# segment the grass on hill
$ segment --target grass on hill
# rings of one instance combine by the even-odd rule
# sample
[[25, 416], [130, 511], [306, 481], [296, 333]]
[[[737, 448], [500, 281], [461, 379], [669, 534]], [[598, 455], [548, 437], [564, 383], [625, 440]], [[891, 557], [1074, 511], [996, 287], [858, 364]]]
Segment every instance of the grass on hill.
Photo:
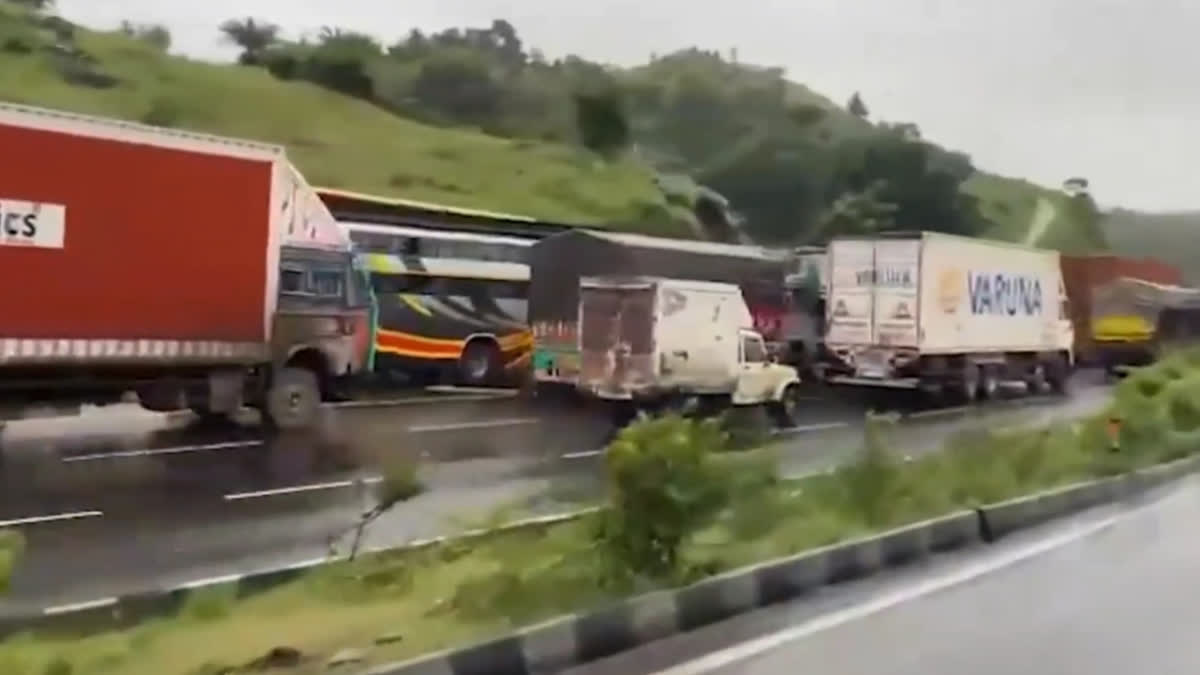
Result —
[[1039, 201], [1044, 200], [1053, 210], [1053, 218], [1046, 227], [1043, 234], [1028, 243], [1069, 253], [1089, 253], [1109, 250], [1109, 244], [1104, 233], [1096, 223], [1088, 223], [1072, 206], [1070, 197], [1061, 191], [1045, 188], [1024, 180], [977, 172], [965, 183], [964, 190], [978, 199], [982, 214], [996, 225], [983, 236], [1007, 241], [1026, 242], [1034, 223]]
[[[259, 68], [198, 62], [165, 54], [148, 43], [117, 33], [95, 32], [77, 28], [71, 42], [94, 63], [55, 49], [53, 31], [34, 27], [27, 13], [0, 1], [0, 43], [12, 41], [32, 47], [31, 52], [0, 44], [5, 66], [0, 69], [0, 100], [60, 109], [283, 144], [310, 183], [452, 205], [516, 213], [551, 220], [616, 226], [651, 221], [662, 223], [662, 234], [687, 235], [687, 230], [653, 183], [654, 171], [631, 161], [606, 164], [585, 152], [564, 145], [493, 137], [474, 131], [430, 127], [397, 116], [375, 106], [307, 83], [281, 81]], [[105, 87], [104, 76], [117, 80]]]
[[[284, 144], [298, 167], [313, 184], [443, 204], [520, 214], [553, 221], [606, 226], [668, 236], [694, 237], [692, 214], [655, 184], [656, 172], [643, 160], [629, 159], [611, 164], [575, 147], [539, 141], [500, 138], [472, 130], [428, 126], [393, 114], [377, 106], [302, 81], [283, 82], [260, 68], [198, 62], [166, 54], [147, 42], [116, 32], [96, 32], [77, 27], [66, 38], [27, 10], [0, 0], [0, 100], [42, 106]], [[1021, 241], [1040, 196], [1062, 205], [1066, 195], [1019, 180], [978, 173], [964, 188], [979, 197], [984, 214], [998, 224], [988, 236]], [[821, 132], [833, 138], [860, 133], [868, 125], [802, 85], [789, 82], [788, 100], [828, 111]], [[1070, 250], [1105, 249], [1104, 240], [1061, 209], [1039, 244]]]

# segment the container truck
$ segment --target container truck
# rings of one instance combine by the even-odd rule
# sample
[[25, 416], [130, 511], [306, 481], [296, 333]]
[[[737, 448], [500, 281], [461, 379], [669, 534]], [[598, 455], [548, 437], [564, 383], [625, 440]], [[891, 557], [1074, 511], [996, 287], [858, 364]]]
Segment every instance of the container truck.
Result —
[[1184, 341], [1197, 330], [1190, 327], [1192, 310], [1200, 301], [1200, 290], [1179, 286], [1158, 284], [1141, 279], [1119, 277], [1092, 289], [1090, 300], [1090, 322], [1088, 328], [1094, 359], [1101, 364], [1108, 375], [1119, 375], [1130, 368], [1147, 365], [1155, 360], [1160, 352], [1158, 330], [1164, 327], [1169, 335], [1161, 336], [1169, 342]]
[[1100, 255], [1065, 255], [1061, 256], [1064, 280], [1070, 304], [1071, 317], [1075, 336], [1075, 353], [1077, 362], [1081, 365], [1099, 365], [1104, 362], [1102, 344], [1098, 344], [1093, 331], [1094, 299], [1097, 293], [1104, 295], [1108, 293], [1104, 289], [1119, 278], [1140, 280], [1163, 286], [1183, 286], [1183, 273], [1176, 267], [1154, 259], [1139, 259], [1106, 254]]
[[605, 401], [631, 404], [636, 411], [691, 407], [711, 414], [730, 406], [764, 406], [781, 427], [795, 424], [799, 379], [793, 367], [779, 364], [770, 358], [762, 335], [755, 330], [753, 316], [738, 285], [721, 283], [636, 276], [603, 276], [582, 278], [579, 287], [579, 348], [582, 364], [576, 386], [586, 395]]
[[786, 305], [784, 280], [788, 270], [787, 253], [759, 247], [672, 239], [633, 234], [583, 230], [574, 230], [551, 236], [534, 244], [529, 251], [530, 283], [528, 314], [534, 338], [533, 365], [535, 381], [539, 394], [573, 392], [580, 365], [578, 318], [580, 279], [586, 276], [654, 276], [736, 284], [741, 289], [756, 328], [774, 347], [779, 342]]
[[830, 383], [908, 388], [955, 395], [969, 401], [995, 395], [1002, 382], [1021, 380], [1032, 390], [1064, 390], [1073, 363], [1072, 330], [1058, 252], [986, 240], [927, 232], [870, 238], [835, 238], [830, 245], [830, 279], [825, 376]]
[[132, 390], [145, 408], [158, 411], [190, 408], [204, 415], [226, 415], [245, 404], [262, 409], [268, 422], [284, 428], [302, 427], [312, 420], [316, 406], [362, 368], [370, 339], [370, 296], [347, 243], [328, 211], [277, 146], [10, 104], [0, 104], [0, 143], [8, 160], [0, 164], [0, 265], [6, 284], [0, 301], [0, 407], [8, 419], [37, 404], [69, 409], [82, 403], [110, 403]]

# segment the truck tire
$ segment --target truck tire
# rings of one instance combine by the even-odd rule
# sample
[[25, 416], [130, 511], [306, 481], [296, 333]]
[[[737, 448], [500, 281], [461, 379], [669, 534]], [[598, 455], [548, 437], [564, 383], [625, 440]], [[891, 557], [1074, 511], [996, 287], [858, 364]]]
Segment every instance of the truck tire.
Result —
[[298, 367], [285, 367], [274, 376], [266, 396], [264, 411], [269, 423], [280, 430], [302, 429], [313, 423], [321, 402], [320, 384], [317, 375], [310, 370]]
[[994, 366], [982, 366], [980, 372], [979, 397], [984, 400], [995, 400], [998, 396], [1000, 384], [998, 369]]
[[1069, 388], [1070, 371], [1064, 359], [1060, 358], [1056, 358], [1048, 364], [1047, 371], [1047, 378], [1052, 392], [1057, 395], [1067, 395]]
[[981, 373], [981, 368], [975, 364], [967, 362], [962, 368], [959, 381], [956, 384], [956, 392], [964, 403], [969, 404], [973, 403], [977, 400], [980, 391]]
[[800, 405], [800, 390], [797, 385], [793, 384], [787, 386], [781, 395], [780, 400], [771, 402], [768, 406], [768, 412], [775, 424], [781, 428], [790, 428], [797, 425]]
[[1040, 362], [1034, 363], [1026, 379], [1027, 391], [1028, 395], [1043, 395], [1048, 391], [1049, 387], [1046, 372], [1046, 365]]
[[495, 342], [489, 340], [479, 339], [469, 343], [460, 356], [458, 367], [460, 376], [464, 384], [471, 386], [480, 386], [496, 382], [501, 368], [501, 353]]

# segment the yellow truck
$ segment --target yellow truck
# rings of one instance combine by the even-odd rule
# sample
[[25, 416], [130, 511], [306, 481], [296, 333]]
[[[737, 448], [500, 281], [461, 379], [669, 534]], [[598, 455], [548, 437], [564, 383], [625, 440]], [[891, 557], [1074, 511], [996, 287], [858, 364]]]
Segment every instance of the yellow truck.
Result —
[[1189, 318], [1200, 311], [1200, 289], [1159, 284], [1129, 277], [1121, 277], [1093, 289], [1091, 324], [1091, 334], [1097, 355], [1109, 374], [1120, 374], [1132, 368], [1146, 365], [1157, 359], [1165, 347], [1200, 337], [1200, 324]]

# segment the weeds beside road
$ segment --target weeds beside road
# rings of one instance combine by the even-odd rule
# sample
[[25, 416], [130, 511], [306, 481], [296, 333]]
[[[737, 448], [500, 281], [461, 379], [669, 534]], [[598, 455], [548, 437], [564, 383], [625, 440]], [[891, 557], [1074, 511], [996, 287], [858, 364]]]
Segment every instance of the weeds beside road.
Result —
[[[616, 439], [605, 459], [609, 503], [597, 512], [576, 520], [411, 551], [401, 551], [330, 564], [291, 584], [248, 598], [237, 598], [233, 587], [195, 591], [178, 616], [92, 637], [23, 634], [0, 644], [0, 673], [39, 675], [46, 673], [146, 674], [235, 672], [274, 657], [297, 673], [323, 672], [334, 655], [363, 665], [402, 658], [501, 632], [557, 614], [580, 611], [643, 590], [681, 585], [729, 569], [834, 543], [967, 507], [1002, 501], [1025, 493], [1180, 458], [1200, 448], [1200, 355], [1188, 352], [1136, 373], [1118, 387], [1110, 409], [1092, 418], [1031, 430], [966, 432], [948, 441], [943, 451], [906, 461], [889, 450], [890, 421], [870, 418], [858, 460], [830, 473], [794, 480], [779, 479], [770, 452], [727, 453], [729, 440], [718, 424], [666, 418], [631, 426]], [[1120, 419], [1119, 448], [1114, 451], [1108, 432], [1111, 417]]]

